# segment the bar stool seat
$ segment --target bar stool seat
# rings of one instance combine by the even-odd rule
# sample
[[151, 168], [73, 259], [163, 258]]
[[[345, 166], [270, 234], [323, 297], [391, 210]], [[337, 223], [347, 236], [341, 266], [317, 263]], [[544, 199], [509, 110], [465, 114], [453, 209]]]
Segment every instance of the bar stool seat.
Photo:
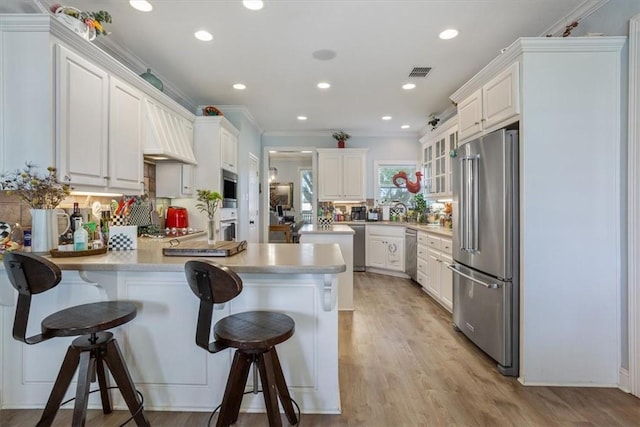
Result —
[[74, 375], [78, 371], [72, 426], [79, 427], [85, 424], [90, 385], [97, 377], [104, 414], [113, 412], [108, 391], [109, 387], [105, 366], [109, 369], [135, 421], [138, 426], [150, 426], [119, 347], [111, 332], [106, 330], [125, 324], [137, 316], [137, 307], [130, 302], [116, 301], [91, 303], [70, 307], [51, 314], [41, 321], [41, 333], [30, 337], [26, 336], [32, 296], [46, 291], [58, 285], [62, 277], [61, 271], [57, 266], [46, 259], [33, 254], [12, 252], [4, 254], [4, 264], [6, 272], [13, 286], [19, 292], [13, 328], [13, 339], [32, 345], [57, 337], [66, 337], [77, 336], [69, 347], [40, 420], [36, 426], [51, 426]]
[[282, 425], [279, 410], [278, 397], [290, 424], [294, 425], [298, 422], [275, 347], [293, 336], [295, 328], [295, 321], [286, 314], [268, 311], [250, 311], [230, 315], [218, 321], [213, 328], [215, 341], [209, 343], [214, 304], [227, 302], [242, 292], [242, 280], [230, 269], [210, 262], [192, 260], [185, 263], [185, 270], [190, 289], [201, 299], [196, 330], [196, 344], [213, 354], [228, 348], [236, 348], [216, 426], [229, 426], [237, 421], [242, 399], [250, 368], [254, 363], [259, 372], [269, 423], [272, 427]]

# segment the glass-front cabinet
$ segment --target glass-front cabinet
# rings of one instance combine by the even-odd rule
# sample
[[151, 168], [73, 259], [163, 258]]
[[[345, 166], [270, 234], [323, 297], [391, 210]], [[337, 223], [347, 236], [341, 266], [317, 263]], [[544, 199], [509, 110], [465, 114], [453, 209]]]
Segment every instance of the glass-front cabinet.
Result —
[[432, 194], [435, 188], [434, 183], [434, 157], [433, 153], [434, 149], [433, 145], [428, 144], [423, 146], [423, 165], [424, 193], [427, 195]]
[[448, 142], [445, 156], [447, 160], [448, 180], [446, 190], [447, 194], [453, 195], [452, 165], [455, 155], [455, 151], [458, 146], [458, 133], [457, 126], [454, 126], [448, 134]]
[[427, 198], [446, 198], [452, 196], [452, 163], [453, 159], [451, 155], [457, 147], [458, 143], [458, 128], [456, 116], [445, 122], [430, 134], [424, 136], [419, 140], [422, 144], [422, 157], [424, 188], [424, 193]]

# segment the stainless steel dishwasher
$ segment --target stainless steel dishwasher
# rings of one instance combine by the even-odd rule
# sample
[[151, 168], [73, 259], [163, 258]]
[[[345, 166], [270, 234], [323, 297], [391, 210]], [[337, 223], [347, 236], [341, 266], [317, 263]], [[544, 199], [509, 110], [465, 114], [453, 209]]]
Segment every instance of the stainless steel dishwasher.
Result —
[[350, 227], [355, 231], [353, 249], [353, 271], [365, 271], [365, 259], [366, 261], [365, 252], [366, 248], [365, 241], [365, 224], [351, 224]]
[[410, 276], [412, 280], [417, 281], [417, 231], [413, 229], [407, 227], [405, 233], [405, 273]]

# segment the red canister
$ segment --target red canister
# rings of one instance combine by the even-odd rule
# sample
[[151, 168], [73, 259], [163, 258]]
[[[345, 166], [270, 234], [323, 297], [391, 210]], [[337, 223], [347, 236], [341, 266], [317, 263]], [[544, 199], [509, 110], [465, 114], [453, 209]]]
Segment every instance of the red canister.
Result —
[[189, 227], [187, 209], [183, 207], [175, 206], [169, 206], [167, 209], [167, 213], [165, 227], [170, 228], [175, 228], [180, 229]]

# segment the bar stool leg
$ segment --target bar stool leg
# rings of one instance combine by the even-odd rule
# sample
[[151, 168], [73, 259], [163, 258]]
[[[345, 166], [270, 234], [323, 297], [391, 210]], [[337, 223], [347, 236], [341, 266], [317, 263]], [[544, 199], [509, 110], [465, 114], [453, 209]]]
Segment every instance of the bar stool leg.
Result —
[[252, 361], [251, 355], [238, 350], [236, 350], [229, 374], [218, 419], [216, 426], [221, 427], [228, 426], [235, 423], [237, 420], [241, 403], [243, 396], [245, 387]]
[[105, 372], [103, 356], [103, 350], [99, 349], [96, 355], [96, 371], [100, 392], [103, 411], [104, 414], [108, 414], [112, 412], [112, 408], [110, 400], [109, 389], [109, 379]]
[[282, 423], [279, 410], [276, 384], [274, 370], [273, 360], [269, 351], [259, 354], [257, 361], [261, 379], [264, 398], [270, 427], [281, 427]]
[[286, 383], [275, 347], [273, 347], [269, 350], [273, 363], [276, 386], [280, 397], [280, 401], [283, 407], [285, 413], [290, 424], [294, 425], [298, 423], [298, 419], [293, 407], [292, 401]]
[[51, 426], [64, 396], [70, 384], [74, 374], [78, 366], [81, 351], [70, 346], [67, 351], [58, 375], [42, 415], [36, 427], [47, 427]]
[[140, 408], [141, 403], [138, 399], [132, 379], [124, 361], [123, 357], [116, 340], [113, 339], [106, 343], [106, 350], [104, 355], [104, 359], [115, 380], [118, 387], [128, 407], [130, 412], [134, 417], [137, 426], [143, 426], [148, 427], [150, 424], [143, 409]]
[[91, 357], [91, 351], [83, 351], [80, 355], [77, 381], [76, 396], [74, 407], [72, 425], [74, 427], [80, 427], [84, 426], [86, 419], [86, 414], [93, 366], [95, 359]]

